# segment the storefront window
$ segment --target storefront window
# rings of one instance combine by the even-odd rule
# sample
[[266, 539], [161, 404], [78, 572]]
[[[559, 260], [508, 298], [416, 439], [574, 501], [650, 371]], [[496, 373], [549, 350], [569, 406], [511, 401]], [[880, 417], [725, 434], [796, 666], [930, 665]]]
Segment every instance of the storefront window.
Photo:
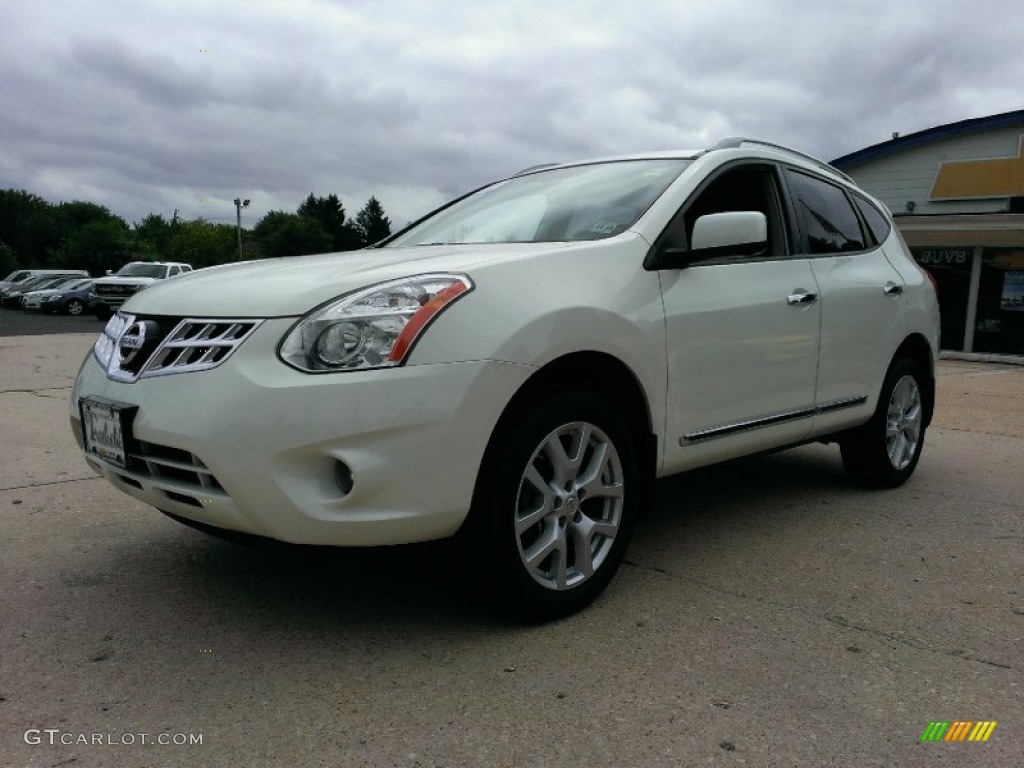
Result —
[[966, 248], [912, 248], [912, 253], [916, 261], [933, 275], [937, 284], [941, 318], [941, 333], [940, 346], [942, 350], [963, 351], [970, 282], [971, 256], [974, 249]]
[[1015, 354], [1024, 354], [1024, 249], [986, 249], [983, 255], [974, 340], [974, 351], [981, 352]]

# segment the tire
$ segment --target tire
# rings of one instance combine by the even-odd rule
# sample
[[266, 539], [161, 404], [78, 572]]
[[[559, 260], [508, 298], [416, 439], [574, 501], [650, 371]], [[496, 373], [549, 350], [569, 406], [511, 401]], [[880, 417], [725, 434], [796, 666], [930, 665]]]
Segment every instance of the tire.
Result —
[[568, 392], [549, 398], [531, 411], [501, 422], [486, 452], [469, 517], [459, 538], [463, 556], [474, 564], [475, 584], [468, 585], [494, 610], [521, 620], [544, 621], [575, 613], [593, 601], [609, 584], [622, 560], [631, 534], [637, 506], [637, 454], [632, 436], [619, 415], [604, 399], [588, 392]]
[[903, 484], [913, 474], [921, 455], [926, 429], [925, 420], [927, 391], [924, 385], [924, 377], [919, 366], [910, 359], [902, 358], [893, 363], [886, 375], [876, 410], [870, 421], [840, 440], [841, 454], [845, 469], [854, 480], [866, 486], [878, 488], [892, 488]]
[[69, 315], [78, 316], [82, 314], [85, 308], [84, 303], [77, 299], [70, 299], [65, 305], [64, 309]]

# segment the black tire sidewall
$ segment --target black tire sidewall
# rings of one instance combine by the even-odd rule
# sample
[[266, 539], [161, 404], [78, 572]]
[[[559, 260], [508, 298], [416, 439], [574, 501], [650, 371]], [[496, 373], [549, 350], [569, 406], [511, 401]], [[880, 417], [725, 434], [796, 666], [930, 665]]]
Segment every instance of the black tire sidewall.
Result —
[[887, 372], [876, 409], [870, 421], [841, 441], [842, 458], [847, 469], [856, 480], [873, 487], [890, 488], [902, 485], [914, 472], [922, 454], [926, 429], [922, 420], [917, 449], [909, 464], [900, 470], [894, 467], [888, 456], [886, 438], [889, 405], [896, 385], [905, 376], [912, 376], [920, 393], [922, 409], [928, 407], [923, 398], [927, 397], [922, 370], [913, 360], [904, 357], [894, 362]]
[[[602, 592], [614, 576], [628, 546], [637, 507], [638, 488], [637, 454], [632, 436], [622, 419], [606, 400], [589, 392], [566, 392], [546, 400], [518, 418], [508, 420], [494, 435], [485, 457], [466, 530], [466, 546], [472, 548], [475, 561], [488, 563], [489, 580], [475, 586], [487, 598], [497, 591], [500, 612], [531, 620], [547, 620], [570, 614], [586, 606]], [[546, 436], [563, 425], [580, 421], [590, 423], [602, 430], [615, 447], [622, 465], [624, 492], [620, 526], [611, 550], [597, 572], [576, 587], [562, 591], [547, 589], [532, 578], [521, 560], [514, 524], [514, 509], [523, 473], [534, 452]]]

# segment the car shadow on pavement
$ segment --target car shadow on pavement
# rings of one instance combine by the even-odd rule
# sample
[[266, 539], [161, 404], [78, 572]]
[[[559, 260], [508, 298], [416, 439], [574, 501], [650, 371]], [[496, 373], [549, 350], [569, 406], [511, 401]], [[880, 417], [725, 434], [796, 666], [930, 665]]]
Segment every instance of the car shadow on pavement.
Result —
[[[280, 545], [239, 546], [179, 526], [164, 529], [140, 550], [137, 543], [128, 543], [115, 555], [121, 562], [107, 564], [124, 586], [122, 594], [134, 595], [122, 609], [122, 617], [131, 617], [131, 603], [137, 604], [139, 621], [146, 621], [155, 598], [174, 615], [218, 623], [229, 620], [242, 636], [259, 635], [261, 626], [290, 627], [301, 632], [320, 627], [327, 638], [338, 632], [400, 632], [404, 626], [434, 627], [435, 631], [465, 631], [468, 627], [499, 633], [517, 626], [465, 597], [460, 585], [487, 580], [487, 574], [466, 570], [449, 542], [374, 548], [327, 548]], [[797, 452], [746, 459], [658, 481], [653, 512], [639, 523], [627, 559], [642, 564], [649, 550], [665, 547], [700, 550], [741, 526], [806, 527], [809, 517], [821, 514], [822, 497], [858, 493], [845, 479], [837, 453], [814, 447]]]

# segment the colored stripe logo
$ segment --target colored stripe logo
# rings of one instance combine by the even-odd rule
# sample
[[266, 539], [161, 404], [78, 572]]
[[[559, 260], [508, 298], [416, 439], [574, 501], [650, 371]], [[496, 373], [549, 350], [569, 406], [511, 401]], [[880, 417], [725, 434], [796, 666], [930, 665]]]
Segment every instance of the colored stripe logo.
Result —
[[921, 742], [955, 741], [960, 742], [966, 741], [977, 742], [987, 741], [998, 723], [994, 721], [931, 721], [925, 729], [920, 739]]

